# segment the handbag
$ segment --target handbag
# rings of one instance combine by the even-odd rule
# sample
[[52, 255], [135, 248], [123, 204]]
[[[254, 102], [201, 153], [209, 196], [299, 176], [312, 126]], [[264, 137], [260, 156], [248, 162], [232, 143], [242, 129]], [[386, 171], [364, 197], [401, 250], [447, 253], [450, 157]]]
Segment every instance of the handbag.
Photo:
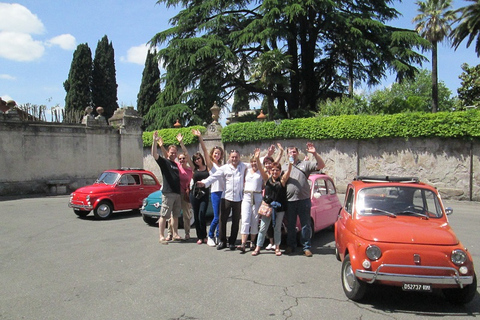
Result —
[[262, 201], [262, 203], [259, 208], [258, 210], [258, 214], [263, 216], [270, 217], [272, 213], [272, 209], [269, 204], [268, 204], [264, 201]]

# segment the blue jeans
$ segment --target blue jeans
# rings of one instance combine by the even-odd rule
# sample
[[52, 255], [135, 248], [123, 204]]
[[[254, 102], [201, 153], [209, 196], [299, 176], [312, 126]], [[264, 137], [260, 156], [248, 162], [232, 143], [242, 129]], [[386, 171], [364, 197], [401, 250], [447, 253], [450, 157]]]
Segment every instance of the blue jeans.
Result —
[[208, 237], [212, 238], [219, 237], [219, 217], [220, 207], [221, 197], [223, 192], [222, 191], [218, 191], [216, 192], [212, 192], [210, 196], [211, 198], [213, 211], [214, 215], [213, 220], [212, 220], [210, 225]]
[[287, 221], [288, 225], [287, 228], [288, 232], [287, 237], [287, 245], [294, 251], [297, 245], [296, 240], [296, 235], [297, 215], [300, 219], [301, 231], [301, 244], [303, 247], [303, 251], [310, 250], [311, 246], [312, 227], [310, 222], [311, 218], [310, 215], [311, 203], [311, 199], [303, 199], [305, 200], [289, 201], [287, 207]]

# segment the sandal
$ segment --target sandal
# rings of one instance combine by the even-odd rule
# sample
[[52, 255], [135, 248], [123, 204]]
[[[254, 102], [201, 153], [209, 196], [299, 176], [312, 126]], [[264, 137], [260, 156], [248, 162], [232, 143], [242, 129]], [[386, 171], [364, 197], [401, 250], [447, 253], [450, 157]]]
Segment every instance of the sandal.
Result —
[[179, 236], [177, 236], [172, 239], [175, 241], [182, 241], [182, 238]]
[[252, 252], [252, 256], [256, 256], [260, 254], [260, 251], [255, 250]]
[[241, 252], [241, 253], [245, 253], [246, 252], [246, 248], [245, 243], [242, 243], [241, 245], [237, 247]]
[[201, 239], [198, 239], [197, 242], [197, 244], [201, 245], [203, 243]]
[[280, 249], [276, 249], [275, 251], [275, 255], [277, 256], [281, 256], [282, 255], [282, 251], [281, 253]]
[[172, 235], [168, 235], [167, 238], [163, 239], [166, 241], [172, 241]]
[[159, 241], [159, 243], [164, 245], [168, 245], [168, 241], [164, 238], [160, 238]]

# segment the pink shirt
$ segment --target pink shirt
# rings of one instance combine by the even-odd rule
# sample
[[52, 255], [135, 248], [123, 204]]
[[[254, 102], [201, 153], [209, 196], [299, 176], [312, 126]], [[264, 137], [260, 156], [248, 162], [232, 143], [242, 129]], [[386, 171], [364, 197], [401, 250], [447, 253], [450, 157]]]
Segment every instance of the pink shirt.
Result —
[[176, 162], [179, 169], [180, 183], [180, 188], [182, 193], [184, 193], [187, 189], [188, 188], [193, 175], [193, 171], [190, 167], [184, 168], [178, 161], [174, 161]]

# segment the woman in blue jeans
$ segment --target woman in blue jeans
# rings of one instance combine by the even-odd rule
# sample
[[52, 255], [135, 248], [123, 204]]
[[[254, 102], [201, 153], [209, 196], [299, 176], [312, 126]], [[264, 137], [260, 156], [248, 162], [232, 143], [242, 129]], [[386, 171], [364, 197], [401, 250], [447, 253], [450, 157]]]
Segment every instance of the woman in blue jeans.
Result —
[[257, 161], [257, 165], [262, 176], [266, 180], [263, 200], [272, 207], [272, 213], [269, 217], [265, 216], [261, 216], [260, 229], [258, 235], [256, 249], [252, 252], [252, 256], [257, 256], [260, 252], [262, 246], [263, 246], [268, 227], [272, 222], [274, 231], [275, 252], [276, 256], [281, 256], [282, 254], [280, 250], [281, 236], [281, 228], [282, 222], [286, 208], [286, 183], [289, 178], [292, 166], [290, 161], [286, 172], [282, 175], [281, 165], [277, 162], [273, 163], [270, 170], [270, 175], [268, 175], [262, 167], [257, 152], [255, 155]]
[[[216, 247], [216, 240], [219, 235], [219, 223], [220, 205], [225, 183], [222, 178], [210, 185], [210, 195], [214, 216], [209, 228], [208, 236], [207, 245], [212, 247]], [[224, 156], [224, 152], [222, 148], [217, 146], [213, 148], [208, 152], [200, 132], [199, 130], [193, 129], [192, 134], [198, 137], [201, 147], [205, 156], [206, 165], [211, 174], [217, 171], [222, 164], [222, 160]]]

